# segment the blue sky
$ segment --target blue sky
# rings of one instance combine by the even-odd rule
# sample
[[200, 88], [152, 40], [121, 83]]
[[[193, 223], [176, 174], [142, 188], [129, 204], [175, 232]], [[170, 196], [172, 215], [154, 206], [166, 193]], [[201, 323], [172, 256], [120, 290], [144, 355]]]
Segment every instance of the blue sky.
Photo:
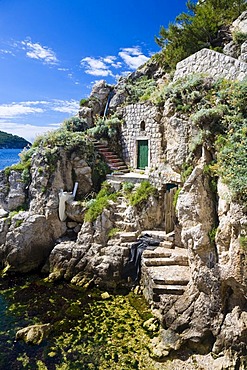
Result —
[[22, 136], [32, 141], [36, 135], [58, 127], [63, 120], [77, 113], [80, 99], [87, 97], [90, 93], [93, 84], [97, 81], [103, 79], [111, 84], [115, 84], [119, 76], [132, 71], [145, 62], [151, 55], [160, 50], [154, 40], [154, 36], [158, 34], [161, 25], [167, 26], [180, 13], [186, 9], [186, 0], [155, 0], [149, 1], [141, 0], [109, 1], [63, 0], [0, 0], [0, 130]]

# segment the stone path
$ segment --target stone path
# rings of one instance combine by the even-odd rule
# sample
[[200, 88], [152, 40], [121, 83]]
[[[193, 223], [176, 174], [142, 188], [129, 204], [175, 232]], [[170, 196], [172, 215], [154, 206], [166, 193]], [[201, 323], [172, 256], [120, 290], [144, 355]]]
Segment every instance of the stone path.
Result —
[[107, 144], [103, 144], [97, 141], [93, 141], [94, 145], [97, 150], [104, 158], [109, 167], [112, 171], [116, 171], [120, 173], [124, 173], [129, 172], [128, 168], [122, 159], [120, 159], [117, 155], [117, 154], [110, 150]]
[[146, 299], [151, 303], [158, 303], [163, 295], [182, 295], [190, 279], [190, 270], [188, 264], [188, 258], [186, 249], [174, 246], [174, 233], [166, 234], [162, 231], [150, 230], [152, 231], [144, 231], [143, 234], [146, 233], [157, 239], [161, 240], [160, 246], [153, 250], [144, 250], [142, 257], [142, 265], [141, 270], [142, 272], [141, 285], [145, 287], [143, 292]]

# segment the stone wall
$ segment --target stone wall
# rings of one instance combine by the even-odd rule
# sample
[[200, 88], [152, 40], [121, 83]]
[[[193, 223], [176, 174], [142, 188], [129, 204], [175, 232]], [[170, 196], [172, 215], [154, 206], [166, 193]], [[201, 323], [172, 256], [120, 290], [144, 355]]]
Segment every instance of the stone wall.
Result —
[[121, 140], [123, 151], [123, 158], [128, 165], [133, 168], [137, 168], [138, 140], [148, 140], [148, 151], [149, 149], [148, 167], [153, 167], [162, 161], [163, 156], [162, 143], [162, 132], [160, 123], [161, 115], [158, 108], [148, 103], [140, 103], [138, 104], [133, 104], [129, 105], [124, 108], [123, 116], [124, 122], [122, 126]]
[[183, 60], [177, 64], [175, 73], [174, 77], [174, 81], [189, 74], [198, 73], [206, 73], [213, 77], [219, 78], [223, 77], [230, 80], [243, 80], [247, 75], [247, 63], [240, 61], [236, 59], [215, 51], [207, 49], [203, 49]]

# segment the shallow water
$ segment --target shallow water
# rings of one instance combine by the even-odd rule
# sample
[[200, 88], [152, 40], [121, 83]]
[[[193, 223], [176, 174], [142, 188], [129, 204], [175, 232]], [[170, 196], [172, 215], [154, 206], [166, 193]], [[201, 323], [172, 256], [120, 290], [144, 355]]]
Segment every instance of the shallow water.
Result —
[[[14, 276], [1, 280], [0, 285], [1, 290], [0, 301], [0, 369], [52, 369], [97, 369], [101, 370], [106, 369], [122, 370], [133, 369], [144, 369], [151, 370], [157, 368], [149, 356], [148, 347], [150, 338], [148, 334], [143, 328], [143, 322], [152, 316], [142, 296], [131, 293], [125, 294], [111, 294], [109, 299], [103, 299], [99, 290], [84, 291], [80, 288], [74, 287], [65, 283], [55, 284], [45, 283], [39, 276]], [[38, 345], [27, 344], [22, 341], [15, 342], [15, 334], [18, 329], [29, 325], [51, 323], [53, 328], [49, 338]]]

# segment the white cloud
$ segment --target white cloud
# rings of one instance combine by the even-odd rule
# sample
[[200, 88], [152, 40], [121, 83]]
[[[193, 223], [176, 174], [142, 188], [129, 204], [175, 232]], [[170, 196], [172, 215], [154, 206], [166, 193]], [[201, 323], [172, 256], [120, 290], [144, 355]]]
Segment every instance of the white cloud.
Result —
[[58, 63], [58, 60], [55, 53], [49, 48], [38, 43], [32, 43], [31, 40], [25, 40], [20, 43], [23, 45], [23, 48], [26, 52], [26, 56], [32, 59], [36, 59], [46, 64], [50, 64], [53, 65]]
[[0, 105], [0, 117], [3, 118], [11, 118], [23, 115], [31, 114], [36, 113], [42, 113], [43, 111], [43, 109], [38, 107], [30, 107], [30, 102], [27, 102], [27, 104], [24, 102], [20, 102], [22, 103], [18, 103], [6, 104]]
[[109, 76], [113, 76], [113, 74], [108, 65], [104, 62], [104, 58], [99, 58], [99, 59], [91, 57], [87, 57], [81, 60], [81, 65], [86, 68], [85, 71], [88, 74], [96, 76], [105, 76], [103, 77]]
[[64, 100], [54, 99], [50, 101], [30, 101], [15, 103], [8, 104], [4, 104], [0, 105], [0, 115], [1, 119], [8, 119], [20, 117], [32, 114], [40, 114], [45, 113], [51, 111], [62, 112], [60, 113], [77, 114], [79, 107], [79, 102], [74, 100]]
[[67, 101], [61, 100], [55, 100], [51, 102], [51, 108], [54, 112], [55, 111], [63, 113], [75, 114], [78, 112], [79, 108], [79, 102], [74, 100]]
[[140, 66], [146, 62], [149, 58], [142, 53], [139, 47], [133, 47], [131, 48], [122, 48], [120, 52], [119, 51], [119, 55], [124, 61], [127, 65], [127, 66], [133, 70], [137, 69]]
[[1, 49], [0, 50], [0, 54], [6, 55], [10, 54], [9, 55], [15, 56], [15, 55], [11, 50]]
[[106, 63], [111, 64], [118, 58], [115, 56], [108, 56], [104, 58], [103, 57], [103, 61]]

